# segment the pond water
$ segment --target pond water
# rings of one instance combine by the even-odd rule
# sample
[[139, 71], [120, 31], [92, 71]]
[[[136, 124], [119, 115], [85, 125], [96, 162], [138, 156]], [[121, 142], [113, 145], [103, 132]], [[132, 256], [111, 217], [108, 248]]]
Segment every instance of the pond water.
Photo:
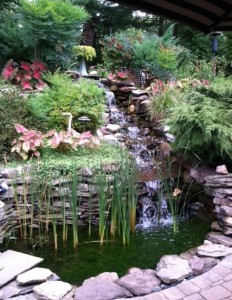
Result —
[[58, 275], [64, 281], [74, 284], [79, 284], [85, 279], [105, 271], [116, 272], [121, 276], [125, 274], [130, 267], [149, 268], [155, 268], [157, 263], [161, 257], [166, 254], [178, 254], [191, 248], [199, 245], [203, 242], [205, 235], [209, 232], [210, 228], [209, 224], [197, 219], [189, 219], [180, 221], [179, 232], [175, 235], [171, 224], [153, 226], [145, 229], [138, 227], [136, 231], [131, 237], [129, 245], [123, 246], [120, 238], [116, 239], [110, 239], [101, 246], [98, 241], [97, 230], [92, 233], [91, 237], [88, 237], [87, 228], [83, 227], [79, 228], [79, 242], [77, 250], [74, 251], [72, 243], [72, 234], [70, 231], [69, 239], [65, 247], [60, 241], [58, 250], [55, 254], [52, 240], [52, 236], [45, 241], [41, 249], [36, 244], [32, 245], [29, 241], [13, 240], [2, 246], [1, 251], [9, 249], [31, 254], [44, 258], [44, 262], [40, 266], [49, 268]]

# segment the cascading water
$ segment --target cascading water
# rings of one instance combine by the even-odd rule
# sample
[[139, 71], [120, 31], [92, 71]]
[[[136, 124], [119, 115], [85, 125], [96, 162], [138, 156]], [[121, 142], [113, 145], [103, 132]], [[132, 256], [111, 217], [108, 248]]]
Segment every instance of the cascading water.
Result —
[[162, 189], [162, 182], [159, 180], [151, 180], [153, 181], [148, 181], [144, 183], [146, 187], [147, 193], [147, 195], [141, 197], [139, 202], [141, 207], [139, 213], [139, 219], [137, 227], [141, 227], [146, 228], [162, 224], [170, 224], [171, 222], [171, 216], [168, 210], [166, 197], [163, 196]]
[[[145, 172], [150, 169], [151, 170], [155, 168], [154, 159], [155, 151], [151, 151], [147, 146], [147, 137], [143, 135], [140, 128], [133, 123], [128, 115], [117, 107], [114, 95], [112, 92], [106, 90], [107, 101], [109, 113], [109, 118], [112, 123], [116, 123], [121, 126], [121, 132], [124, 138], [124, 141], [128, 148], [130, 153], [135, 159], [136, 165], [139, 171], [140, 172], [145, 170]], [[148, 180], [143, 183], [145, 191], [147, 191], [145, 195], [139, 197], [139, 208], [138, 210], [139, 218], [137, 227], [147, 228], [161, 224], [170, 224], [172, 221], [170, 213], [168, 212], [167, 201], [163, 195], [162, 190], [162, 181], [155, 179], [157, 180]], [[154, 140], [154, 148], [158, 145], [157, 140]]]

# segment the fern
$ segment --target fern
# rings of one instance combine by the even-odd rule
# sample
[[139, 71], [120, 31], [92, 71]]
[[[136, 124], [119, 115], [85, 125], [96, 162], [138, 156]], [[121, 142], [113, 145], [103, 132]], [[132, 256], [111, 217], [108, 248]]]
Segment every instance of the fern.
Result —
[[196, 91], [189, 91], [182, 95], [182, 101], [179, 101], [178, 105], [172, 106], [169, 111], [169, 116], [164, 123], [170, 125], [172, 132], [176, 137], [176, 140], [173, 145], [177, 151], [183, 152], [187, 145], [189, 150], [195, 153], [202, 158], [211, 161], [218, 157], [232, 161], [232, 109], [227, 104], [206, 96]]

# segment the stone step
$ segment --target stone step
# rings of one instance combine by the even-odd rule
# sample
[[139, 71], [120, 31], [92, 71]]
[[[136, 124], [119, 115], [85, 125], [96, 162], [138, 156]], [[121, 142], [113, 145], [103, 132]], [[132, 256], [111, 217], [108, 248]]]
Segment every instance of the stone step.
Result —
[[8, 250], [0, 254], [0, 287], [4, 286], [6, 284], [10, 281], [17, 277], [20, 274], [28, 270], [42, 262], [44, 260], [41, 258], [37, 257], [11, 250]]

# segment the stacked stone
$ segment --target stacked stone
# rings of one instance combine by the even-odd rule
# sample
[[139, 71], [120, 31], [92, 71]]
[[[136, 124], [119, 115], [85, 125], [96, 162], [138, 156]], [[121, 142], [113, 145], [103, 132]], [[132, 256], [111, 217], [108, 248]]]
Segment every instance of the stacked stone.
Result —
[[223, 232], [226, 236], [232, 236], [232, 174], [221, 174], [216, 175], [210, 175], [205, 178], [206, 182], [205, 185], [207, 194], [214, 197], [213, 202], [215, 205], [215, 210], [217, 221], [212, 223], [212, 228], [219, 231]]
[[131, 101], [131, 105], [135, 106], [134, 107], [134, 112], [140, 115], [140, 117], [147, 117], [148, 115], [148, 110], [147, 108], [150, 102], [149, 97], [149, 93], [145, 90], [136, 90], [138, 89], [134, 90], [133, 89], [132, 94], [130, 99]]
[[[51, 183], [51, 190], [49, 193], [49, 200], [44, 200], [40, 198], [43, 196], [38, 194], [38, 186], [39, 182], [36, 182], [21, 172], [17, 172], [17, 169], [5, 169], [0, 172], [1, 176], [6, 178], [0, 179], [0, 186], [2, 182], [9, 187], [0, 193], [0, 244], [6, 236], [12, 236], [12, 232], [14, 228], [20, 225], [27, 225], [37, 227], [41, 222], [46, 223], [50, 222], [55, 219], [58, 224], [62, 224], [65, 215], [65, 220], [67, 224], [71, 224], [73, 219], [72, 200], [72, 183], [70, 179], [64, 177], [55, 179]], [[77, 201], [76, 205], [77, 209], [77, 221], [79, 225], [83, 225], [91, 223], [95, 225], [99, 224], [99, 206], [98, 193], [95, 172], [92, 168], [84, 168], [77, 172], [82, 177], [77, 187]], [[110, 200], [113, 191], [111, 183], [114, 179], [113, 174], [119, 170], [119, 164], [102, 164], [101, 169], [107, 182], [107, 190], [105, 191], [108, 195]]]
[[129, 106], [130, 99], [132, 91], [137, 90], [133, 81], [125, 81], [111, 80], [105, 79], [101, 81], [107, 86], [109, 87], [110, 91], [114, 93], [117, 101], [120, 106], [127, 107]]

